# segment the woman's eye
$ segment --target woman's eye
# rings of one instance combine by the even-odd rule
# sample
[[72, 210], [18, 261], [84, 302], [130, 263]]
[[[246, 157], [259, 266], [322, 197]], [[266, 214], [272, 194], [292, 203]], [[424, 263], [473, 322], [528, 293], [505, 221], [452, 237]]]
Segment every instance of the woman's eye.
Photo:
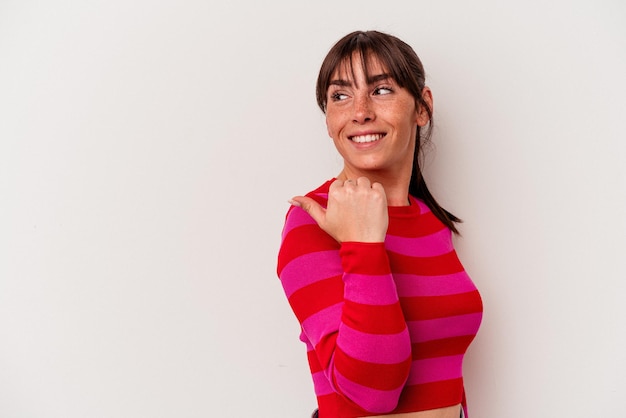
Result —
[[384, 95], [392, 93], [394, 91], [389, 87], [378, 87], [374, 90], [374, 94], [377, 95]]
[[333, 101], [338, 101], [345, 100], [348, 96], [345, 94], [337, 92], [331, 94], [331, 97]]

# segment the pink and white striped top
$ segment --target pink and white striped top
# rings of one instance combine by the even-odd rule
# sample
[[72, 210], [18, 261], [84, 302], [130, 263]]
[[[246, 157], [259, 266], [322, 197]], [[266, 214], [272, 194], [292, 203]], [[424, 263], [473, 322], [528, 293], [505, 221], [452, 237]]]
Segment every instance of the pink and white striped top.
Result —
[[[461, 264], [453, 247], [450, 230], [441, 223], [423, 202], [411, 196], [411, 206], [389, 208], [389, 225], [385, 243], [337, 242], [319, 228], [314, 220], [301, 209], [293, 207], [287, 213], [278, 260], [277, 271], [289, 302], [302, 327], [301, 340], [306, 344], [309, 364], [317, 397], [320, 417], [360, 417], [434, 409], [462, 403], [465, 408], [462, 368], [464, 354], [477, 333], [482, 317], [482, 303], [479, 293]], [[330, 180], [309, 195], [325, 207]]]

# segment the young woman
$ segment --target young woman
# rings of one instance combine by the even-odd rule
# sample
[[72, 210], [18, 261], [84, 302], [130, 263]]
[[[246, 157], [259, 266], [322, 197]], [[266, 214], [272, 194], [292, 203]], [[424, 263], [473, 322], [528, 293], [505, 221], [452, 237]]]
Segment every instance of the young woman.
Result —
[[278, 273], [290, 304], [302, 327], [301, 339], [305, 344], [317, 398], [319, 418], [384, 416], [422, 418], [456, 418], [467, 415], [462, 374], [463, 356], [478, 330], [482, 316], [482, 302], [477, 290], [460, 263], [452, 244], [452, 234], [459, 219], [440, 207], [427, 188], [420, 167], [420, 153], [423, 143], [429, 139], [433, 105], [432, 93], [426, 85], [423, 66], [411, 47], [396, 37], [375, 31], [350, 33], [334, 45], [322, 64], [317, 83], [317, 102], [326, 116], [327, 130], [344, 162], [342, 172], [305, 196], [294, 197], [286, 218], [278, 260]]

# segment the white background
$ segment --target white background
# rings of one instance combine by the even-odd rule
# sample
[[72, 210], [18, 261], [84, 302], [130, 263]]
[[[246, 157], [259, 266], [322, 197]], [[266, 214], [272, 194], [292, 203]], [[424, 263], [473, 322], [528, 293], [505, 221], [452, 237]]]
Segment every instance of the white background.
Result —
[[354, 29], [376, 29], [394, 33], [411, 44], [422, 58], [435, 99], [435, 134], [426, 177], [442, 205], [465, 220], [456, 248], [482, 293], [485, 305], [484, 323], [466, 358], [465, 373], [472, 418], [623, 417], [626, 386], [626, 140], [626, 7], [622, 1], [311, 1], [295, 2], [219, 1], [62, 1], [0, 0], [0, 417], [307, 417], [315, 402], [297, 324], [274, 271], [287, 198], [310, 190], [338, 173], [340, 164], [314, 100], [314, 82], [322, 59], [334, 41]]

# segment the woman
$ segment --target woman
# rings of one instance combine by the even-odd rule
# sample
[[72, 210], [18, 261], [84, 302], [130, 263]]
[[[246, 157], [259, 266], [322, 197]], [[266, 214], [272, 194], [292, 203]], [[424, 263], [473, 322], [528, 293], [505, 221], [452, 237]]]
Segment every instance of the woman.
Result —
[[328, 53], [321, 67], [317, 83], [317, 102], [326, 116], [327, 130], [344, 162], [343, 169], [336, 177], [305, 196], [294, 197], [286, 218], [278, 260], [278, 273], [291, 306], [301, 325], [301, 340], [305, 343], [319, 408], [314, 415], [322, 418], [386, 416], [420, 418], [456, 418], [467, 415], [462, 375], [462, 358], [479, 327], [482, 315], [482, 303], [478, 292], [458, 260], [451, 239], [457, 218], [439, 206], [426, 187], [419, 164], [422, 144], [429, 139], [433, 104], [432, 93], [425, 83], [424, 68], [412, 48], [396, 37], [375, 31], [352, 33], [339, 40]]

